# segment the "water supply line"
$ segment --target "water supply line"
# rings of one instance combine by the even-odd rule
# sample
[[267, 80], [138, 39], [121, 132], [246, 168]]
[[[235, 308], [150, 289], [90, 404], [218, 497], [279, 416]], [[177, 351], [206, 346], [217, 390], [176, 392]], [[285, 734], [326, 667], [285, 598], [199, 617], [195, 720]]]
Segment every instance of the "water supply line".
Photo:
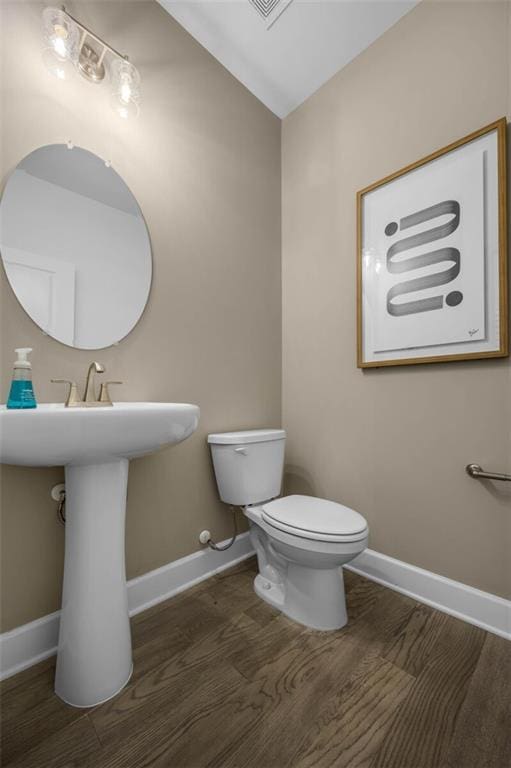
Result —
[[66, 499], [66, 493], [64, 489], [60, 491], [57, 509], [57, 519], [62, 525], [66, 525], [65, 505]]
[[204, 531], [200, 534], [199, 539], [202, 544], [207, 544], [210, 549], [221, 552], [227, 550], [233, 545], [236, 540], [238, 534], [237, 530], [236, 513], [236, 507], [230, 505], [230, 509], [233, 515], [233, 535], [230, 541], [226, 544], [222, 546], [216, 543], [211, 539], [209, 531]]

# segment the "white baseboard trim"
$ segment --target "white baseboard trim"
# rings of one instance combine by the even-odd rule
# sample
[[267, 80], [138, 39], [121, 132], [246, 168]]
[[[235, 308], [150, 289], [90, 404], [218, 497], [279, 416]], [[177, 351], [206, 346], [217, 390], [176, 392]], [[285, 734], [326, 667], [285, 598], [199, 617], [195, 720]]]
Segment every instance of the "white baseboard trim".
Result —
[[[368, 549], [345, 568], [428, 605], [511, 641], [511, 601], [493, 595]], [[130, 617], [137, 614], [254, 555], [247, 532], [240, 535], [233, 546], [224, 552], [216, 552], [209, 549], [201, 550], [134, 579], [128, 581], [128, 601]], [[5, 679], [55, 654], [57, 649], [60, 612], [55, 612], [0, 635], [0, 679]]]
[[[222, 553], [206, 548], [128, 581], [128, 601], [129, 615], [133, 616], [171, 597], [220, 572], [233, 566], [255, 554], [247, 531], [239, 535], [232, 547]], [[220, 547], [227, 544], [229, 539], [219, 543]]]
[[433, 607], [434, 608], [507, 639], [511, 640], [511, 601], [480, 590], [374, 551], [367, 549], [349, 565], [345, 567], [367, 578]]
[[[231, 567], [253, 555], [248, 532], [240, 534], [231, 548], [223, 552], [217, 552], [210, 549], [203, 549], [136, 578], [128, 581], [128, 603], [130, 617], [185, 590], [223, 570]], [[0, 680], [11, 676], [57, 653], [60, 610], [5, 633], [0, 634]]]

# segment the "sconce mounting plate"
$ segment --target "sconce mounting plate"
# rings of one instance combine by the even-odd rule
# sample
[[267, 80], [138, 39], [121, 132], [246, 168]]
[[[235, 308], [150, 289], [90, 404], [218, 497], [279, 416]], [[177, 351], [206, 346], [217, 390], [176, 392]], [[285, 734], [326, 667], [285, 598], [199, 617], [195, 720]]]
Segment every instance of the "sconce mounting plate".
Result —
[[84, 43], [81, 48], [78, 61], [78, 69], [81, 75], [91, 82], [98, 83], [104, 79], [105, 75], [105, 68], [102, 62], [102, 58], [88, 43]]

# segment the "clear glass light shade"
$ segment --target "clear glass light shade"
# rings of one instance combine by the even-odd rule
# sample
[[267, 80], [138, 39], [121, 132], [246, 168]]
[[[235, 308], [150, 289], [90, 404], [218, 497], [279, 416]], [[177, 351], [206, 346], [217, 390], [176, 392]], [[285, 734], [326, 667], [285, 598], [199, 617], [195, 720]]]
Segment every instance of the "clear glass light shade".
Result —
[[112, 107], [121, 118], [125, 119], [137, 117], [139, 113], [140, 87], [140, 76], [137, 69], [128, 61], [115, 59], [112, 63], [111, 68], [112, 89], [111, 100]]
[[75, 71], [74, 63], [69, 59], [61, 59], [56, 56], [53, 50], [49, 48], [44, 48], [42, 55], [43, 62], [48, 72], [58, 79], [61, 80], [68, 80]]
[[43, 11], [44, 48], [43, 55], [43, 60], [47, 69], [59, 79], [66, 79], [78, 57], [80, 44], [80, 30], [65, 14], [61, 9], [50, 7]]

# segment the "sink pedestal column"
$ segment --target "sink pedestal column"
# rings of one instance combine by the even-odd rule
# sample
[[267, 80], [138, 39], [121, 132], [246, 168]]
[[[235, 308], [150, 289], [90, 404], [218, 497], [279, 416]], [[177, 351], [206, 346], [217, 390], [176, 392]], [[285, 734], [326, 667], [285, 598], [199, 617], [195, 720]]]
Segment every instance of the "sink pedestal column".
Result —
[[122, 689], [129, 679], [132, 671], [132, 657], [125, 571], [125, 520], [128, 468], [128, 460], [82, 466], [65, 466], [66, 494], [66, 521], [64, 578], [55, 687], [56, 694], [67, 703], [79, 707], [89, 707], [109, 699]]

